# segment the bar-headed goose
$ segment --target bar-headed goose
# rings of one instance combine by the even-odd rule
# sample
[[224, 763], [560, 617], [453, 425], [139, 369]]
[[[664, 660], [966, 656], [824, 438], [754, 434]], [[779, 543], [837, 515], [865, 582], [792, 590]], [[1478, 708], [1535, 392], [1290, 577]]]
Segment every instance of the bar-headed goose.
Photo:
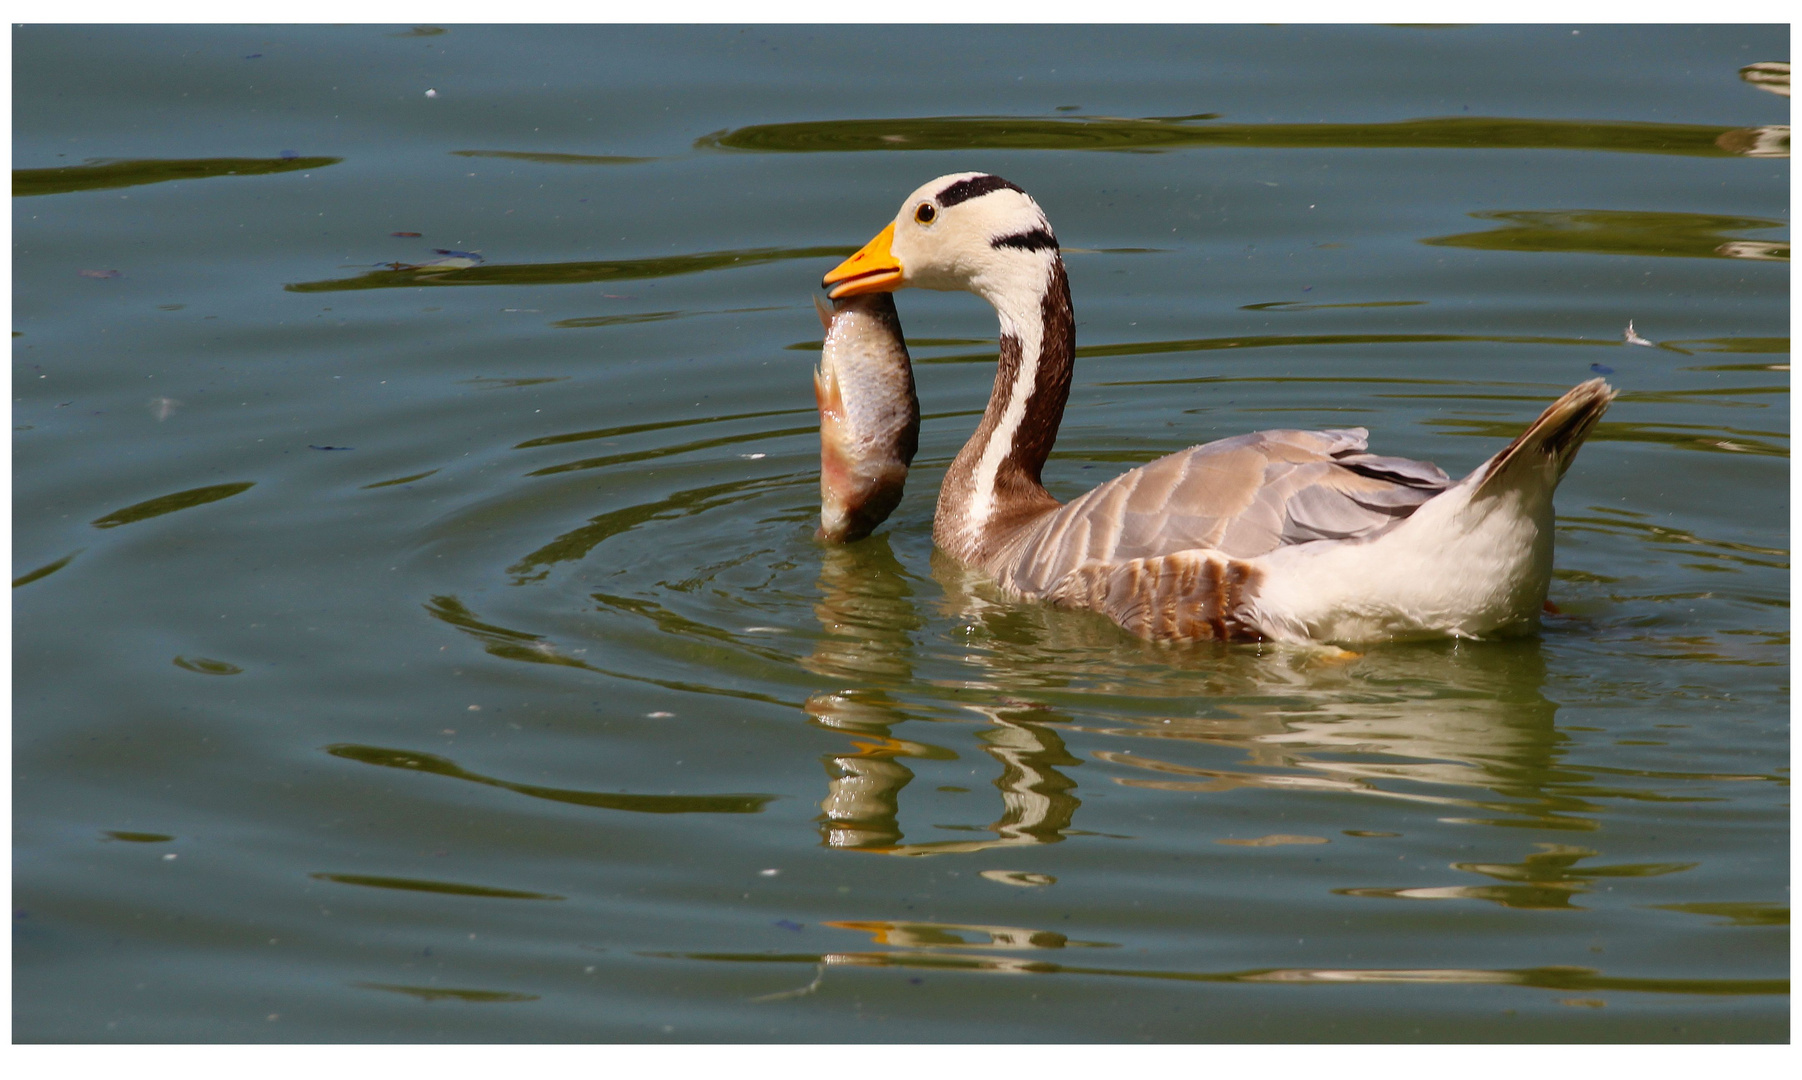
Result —
[[823, 279], [834, 299], [913, 286], [974, 292], [995, 307], [1000, 319], [999, 365], [987, 412], [946, 473], [935, 514], [934, 539], [951, 556], [990, 573], [1012, 594], [1105, 613], [1129, 631], [1154, 640], [1257, 639], [1340, 642], [1504, 635], [1536, 628], [1549, 583], [1553, 553], [1553, 490], [1615, 393], [1599, 378], [1572, 388], [1501, 452], [1455, 484], [1433, 464], [1370, 454], [1362, 428], [1264, 431], [1195, 446], [1131, 470], [1065, 505], [1052, 498], [1039, 480], [1066, 406], [1074, 353], [1074, 322], [1066, 273], [1052, 228], [1038, 205], [1016, 185], [990, 174], [960, 173], [934, 179], [908, 197], [892, 224]]

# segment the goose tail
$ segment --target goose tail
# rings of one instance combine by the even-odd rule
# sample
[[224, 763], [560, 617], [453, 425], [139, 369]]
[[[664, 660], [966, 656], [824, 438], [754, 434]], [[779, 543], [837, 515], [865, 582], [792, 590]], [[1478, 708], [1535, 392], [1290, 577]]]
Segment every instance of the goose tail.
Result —
[[1486, 463], [1471, 498], [1478, 500], [1524, 484], [1542, 483], [1549, 490], [1555, 487], [1573, 461], [1578, 451], [1618, 393], [1602, 379], [1596, 378], [1574, 387], [1551, 405], [1520, 435]]

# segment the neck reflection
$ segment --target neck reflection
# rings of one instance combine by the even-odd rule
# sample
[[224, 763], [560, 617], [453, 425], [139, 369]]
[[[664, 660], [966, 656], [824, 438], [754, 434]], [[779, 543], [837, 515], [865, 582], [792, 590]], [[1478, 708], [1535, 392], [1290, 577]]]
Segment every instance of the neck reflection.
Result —
[[[916, 777], [903, 758], [954, 760], [958, 754], [947, 748], [895, 737], [891, 729], [911, 717], [884, 689], [851, 688], [811, 695], [804, 706], [813, 724], [852, 735], [852, 750], [825, 756], [829, 792], [821, 805], [821, 835], [825, 846], [894, 855], [950, 854], [1060, 841], [1081, 803], [1072, 793], [1077, 784], [1057, 769], [1081, 764], [1047, 722], [1069, 722], [1032, 703], [963, 706], [987, 719], [991, 726], [976, 737], [1002, 769], [993, 783], [1002, 798], [1002, 815], [987, 827], [991, 838], [906, 843], [899, 822], [900, 792]], [[822, 597], [815, 610], [826, 634], [803, 664], [809, 671], [842, 679], [905, 685], [913, 680], [913, 630], [925, 625], [911, 603], [912, 591], [884, 536], [851, 547], [825, 548], [820, 581]]]

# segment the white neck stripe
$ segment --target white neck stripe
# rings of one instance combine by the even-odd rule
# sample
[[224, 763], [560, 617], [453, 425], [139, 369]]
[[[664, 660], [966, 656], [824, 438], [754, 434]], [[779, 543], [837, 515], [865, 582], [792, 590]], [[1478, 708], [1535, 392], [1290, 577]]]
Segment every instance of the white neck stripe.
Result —
[[1001, 336], [1016, 338], [1020, 347], [1019, 367], [1010, 386], [1005, 389], [1006, 404], [972, 472], [972, 495], [966, 527], [971, 538], [982, 536], [996, 507], [996, 486], [1000, 467], [1013, 448], [1036, 384], [1044, 343], [1043, 300], [1051, 278], [1051, 259], [1033, 260], [1040, 277], [1031, 287], [1018, 290], [996, 290], [1001, 294], [991, 298], [999, 314]]

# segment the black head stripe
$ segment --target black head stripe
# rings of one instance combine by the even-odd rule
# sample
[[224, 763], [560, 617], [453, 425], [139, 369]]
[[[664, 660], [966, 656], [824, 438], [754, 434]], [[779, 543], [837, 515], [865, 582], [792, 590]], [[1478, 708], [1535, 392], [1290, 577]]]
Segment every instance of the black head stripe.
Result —
[[937, 198], [941, 207], [948, 208], [962, 202], [1002, 189], [1008, 189], [1025, 194], [1019, 187], [997, 176], [984, 174], [971, 177], [955, 182], [939, 192]]
[[1027, 251], [1049, 250], [1058, 250], [1058, 242], [1048, 229], [1042, 227], [1027, 231], [997, 238], [991, 241], [991, 246], [995, 248], [1015, 248]]

